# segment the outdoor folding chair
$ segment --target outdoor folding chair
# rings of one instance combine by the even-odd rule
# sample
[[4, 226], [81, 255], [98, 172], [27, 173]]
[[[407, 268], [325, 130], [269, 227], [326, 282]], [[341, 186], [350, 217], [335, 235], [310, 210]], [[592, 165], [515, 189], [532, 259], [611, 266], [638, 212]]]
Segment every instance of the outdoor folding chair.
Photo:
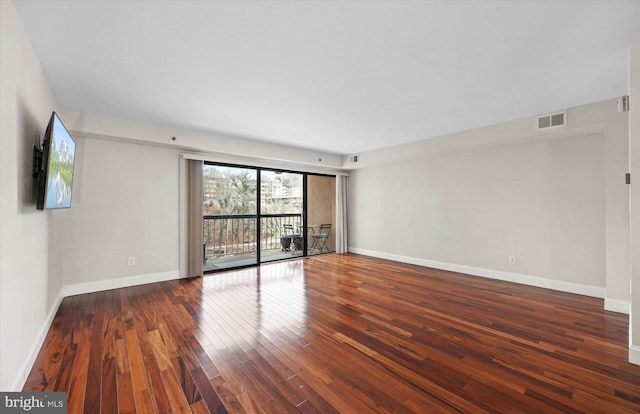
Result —
[[321, 224], [319, 230], [312, 235], [313, 241], [311, 248], [311, 250], [317, 249], [321, 252], [325, 251], [329, 251], [327, 244], [329, 237], [331, 228], [331, 224]]

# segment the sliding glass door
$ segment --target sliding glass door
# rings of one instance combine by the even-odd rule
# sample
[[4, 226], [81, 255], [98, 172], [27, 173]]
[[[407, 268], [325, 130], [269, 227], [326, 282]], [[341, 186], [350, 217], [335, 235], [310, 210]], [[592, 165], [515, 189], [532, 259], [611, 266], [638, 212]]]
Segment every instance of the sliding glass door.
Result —
[[335, 177], [251, 167], [205, 163], [203, 167], [203, 255], [205, 272], [252, 265], [277, 260], [335, 251], [335, 240], [333, 224], [335, 213]]
[[205, 164], [203, 172], [204, 199], [203, 216], [204, 244], [203, 248], [205, 272], [214, 270], [251, 265], [258, 262], [257, 236], [258, 226], [258, 204], [257, 195], [258, 175], [255, 169], [228, 166]]
[[304, 255], [303, 222], [304, 213], [303, 198], [304, 191], [303, 186], [304, 174], [270, 170], [260, 170], [260, 210], [261, 236], [261, 262], [264, 262]]

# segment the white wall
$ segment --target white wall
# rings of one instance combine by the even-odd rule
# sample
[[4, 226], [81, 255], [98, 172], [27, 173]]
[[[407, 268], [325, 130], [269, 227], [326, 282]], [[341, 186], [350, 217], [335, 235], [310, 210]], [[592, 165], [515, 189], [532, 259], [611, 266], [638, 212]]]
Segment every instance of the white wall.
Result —
[[[535, 118], [528, 118], [383, 150], [360, 154], [362, 167], [353, 171], [350, 178], [349, 237], [350, 250], [400, 260], [612, 299], [619, 311], [628, 311], [629, 297], [628, 199], [623, 178], [626, 167], [626, 114], [618, 113], [616, 101], [610, 100], [568, 110], [568, 127], [553, 131], [535, 132]], [[508, 264], [508, 256], [517, 256], [516, 265]]]
[[631, 271], [631, 284], [632, 298], [630, 320], [630, 345], [629, 358], [631, 362], [640, 365], [640, 43], [629, 49], [629, 77], [630, 99], [629, 125], [630, 149], [630, 168], [632, 179], [630, 188], [631, 204]]
[[124, 120], [69, 111], [64, 111], [65, 126], [69, 129], [88, 137], [108, 138], [126, 142], [136, 142], [190, 151], [201, 152], [213, 155], [250, 161], [257, 160], [262, 164], [269, 162], [272, 166], [282, 162], [284, 167], [295, 169], [304, 169], [309, 167], [334, 169], [342, 167], [342, 157], [338, 155], [308, 150], [270, 143], [206, 132]]
[[69, 211], [42, 212], [36, 210], [31, 174], [33, 145], [37, 145], [52, 112], [59, 107], [51, 87], [11, 2], [0, 1], [0, 252], [0, 390], [15, 390], [21, 388], [25, 372], [31, 365], [40, 345], [38, 341], [57, 307], [60, 290], [62, 286], [61, 235], [61, 221]]
[[[178, 277], [179, 259], [179, 172], [179, 154], [178, 150], [101, 139], [77, 137], [76, 178], [73, 197], [73, 207], [65, 217], [63, 264], [64, 281], [66, 294], [98, 290], [116, 286], [108, 280], [127, 278], [158, 280]], [[128, 266], [128, 257], [135, 257], [135, 266]]]

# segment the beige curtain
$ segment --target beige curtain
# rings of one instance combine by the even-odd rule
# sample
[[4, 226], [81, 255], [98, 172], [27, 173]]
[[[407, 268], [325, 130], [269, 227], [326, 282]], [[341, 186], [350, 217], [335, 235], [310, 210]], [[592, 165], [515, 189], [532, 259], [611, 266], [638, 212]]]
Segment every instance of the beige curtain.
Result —
[[337, 175], [336, 178], [336, 253], [348, 253], [347, 224], [347, 200], [348, 180], [348, 176]]
[[186, 277], [199, 276], [203, 274], [204, 252], [203, 243], [203, 161], [199, 160], [193, 160], [187, 159], [186, 161], [186, 189], [185, 193], [186, 233]]

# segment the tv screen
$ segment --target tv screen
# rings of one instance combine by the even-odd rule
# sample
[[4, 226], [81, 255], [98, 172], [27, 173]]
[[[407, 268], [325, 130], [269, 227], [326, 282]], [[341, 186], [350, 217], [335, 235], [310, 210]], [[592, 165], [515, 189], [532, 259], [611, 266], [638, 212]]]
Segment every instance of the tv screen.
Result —
[[75, 149], [75, 142], [55, 112], [53, 112], [45, 133], [42, 151], [42, 165], [38, 177], [38, 186], [37, 209], [50, 209], [69, 208], [71, 204], [74, 171]]

